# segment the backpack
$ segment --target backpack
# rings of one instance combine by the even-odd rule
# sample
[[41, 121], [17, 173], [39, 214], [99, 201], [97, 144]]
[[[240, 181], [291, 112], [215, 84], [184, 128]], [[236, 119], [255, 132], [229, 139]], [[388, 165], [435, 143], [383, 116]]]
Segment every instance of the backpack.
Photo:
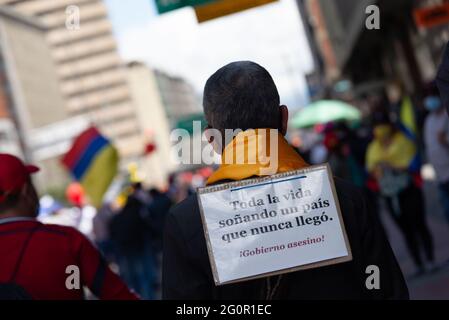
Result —
[[6, 283], [0, 283], [0, 300], [33, 300], [32, 296], [22, 287], [15, 282], [22, 261], [25, 253], [33, 234], [40, 227], [38, 226], [31, 230], [22, 248], [15, 266], [13, 270], [13, 273], [10, 278]]

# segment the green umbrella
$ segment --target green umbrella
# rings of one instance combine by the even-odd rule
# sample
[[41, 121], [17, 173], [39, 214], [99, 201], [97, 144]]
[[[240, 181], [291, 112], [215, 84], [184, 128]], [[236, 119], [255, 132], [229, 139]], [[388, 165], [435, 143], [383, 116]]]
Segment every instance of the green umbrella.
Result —
[[353, 106], [343, 102], [334, 100], [322, 100], [313, 103], [299, 111], [293, 118], [291, 123], [294, 128], [305, 128], [313, 126], [317, 124], [324, 124], [329, 122], [344, 121], [355, 121], [361, 119], [361, 114], [359, 110]]

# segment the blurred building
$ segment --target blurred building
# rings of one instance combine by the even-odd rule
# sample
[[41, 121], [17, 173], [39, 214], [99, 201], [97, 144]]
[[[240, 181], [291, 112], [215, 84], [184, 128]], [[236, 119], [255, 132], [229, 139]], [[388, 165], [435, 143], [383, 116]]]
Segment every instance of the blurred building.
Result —
[[157, 81], [157, 73], [142, 63], [138, 62], [132, 62], [127, 65], [127, 77], [130, 87], [132, 99], [135, 106], [140, 127], [144, 133], [146, 139], [145, 144], [154, 146], [154, 150], [147, 154], [141, 162], [141, 169], [143, 172], [145, 182], [149, 185], [159, 187], [165, 187], [169, 176], [169, 174], [176, 168], [171, 158], [170, 126], [166, 112], [166, 108], [163, 101], [163, 96]]
[[[202, 152], [209, 143], [201, 140], [205, 123], [198, 97], [192, 86], [182, 78], [170, 76], [158, 70], [154, 70], [139, 62], [132, 62], [127, 65], [128, 81], [130, 85], [132, 100], [135, 105], [141, 129], [145, 134], [145, 139], [147, 146], [152, 145], [155, 149], [138, 162], [144, 179], [147, 184], [155, 186], [166, 186], [168, 178], [171, 173], [186, 170], [193, 170], [204, 166], [201, 156]], [[180, 129], [171, 137], [172, 129]], [[176, 135], [182, 133], [182, 139]], [[171, 138], [177, 140], [172, 142]]]
[[[142, 153], [143, 145], [140, 129], [131, 101], [129, 88], [126, 81], [126, 75], [116, 48], [116, 43], [112, 33], [112, 27], [108, 19], [107, 10], [102, 0], [0, 0], [0, 5], [7, 6], [23, 14], [39, 20], [48, 30], [46, 39], [52, 50], [52, 55], [56, 65], [65, 107], [52, 108], [52, 113], [57, 113], [64, 109], [70, 117], [77, 116], [86, 116], [91, 121], [95, 123], [107, 137], [111, 138], [119, 150], [123, 158], [130, 158], [137, 157]], [[36, 56], [34, 62], [41, 63]]]
[[[158, 87], [162, 103], [165, 109], [171, 129], [179, 129], [173, 137], [177, 141], [171, 144], [173, 148], [171, 156], [176, 160], [175, 169], [178, 171], [193, 171], [206, 165], [203, 160], [202, 155], [204, 150], [210, 147], [207, 141], [202, 139], [203, 131], [206, 125], [203, 111], [200, 100], [192, 85], [182, 78], [169, 75], [156, 69], [154, 72]], [[182, 136], [177, 137], [175, 136], [183, 132]], [[219, 157], [214, 155], [215, 162]]]
[[193, 114], [202, 113], [202, 110], [198, 95], [196, 93], [193, 86], [180, 77], [174, 77], [156, 69], [155, 75], [163, 105], [164, 105], [167, 115], [170, 121], [171, 127], [176, 126], [177, 122]]
[[[322, 99], [324, 96], [325, 76], [325, 70], [324, 61], [318, 41], [317, 33], [326, 31], [321, 18], [320, 12], [316, 10], [308, 0], [297, 0], [297, 3], [301, 17], [305, 35], [309, 45], [312, 57], [314, 67], [313, 71], [305, 75], [306, 82], [308, 86], [309, 96], [312, 101]], [[325, 33], [321, 38], [326, 37]]]
[[8, 153], [16, 155], [23, 158], [22, 148], [21, 147], [16, 128], [13, 121], [3, 107], [5, 106], [0, 104], [0, 153]]
[[[64, 120], [67, 116], [63, 98], [61, 94], [56, 70], [46, 38], [47, 27], [35, 18], [23, 15], [2, 5], [0, 12], [0, 151], [9, 152], [24, 158], [28, 161], [36, 162], [43, 169], [39, 176], [40, 185], [49, 188], [48, 182], [58, 183], [66, 179], [67, 175], [60, 169], [56, 159], [52, 156], [40, 158], [35, 157], [35, 145], [33, 140], [37, 130], [56, 122]], [[49, 179], [51, 175], [55, 175], [55, 179]]]
[[12, 117], [10, 109], [10, 103], [7, 91], [8, 84], [7, 83], [8, 80], [5, 72], [4, 65], [0, 59], [0, 65], [2, 68], [0, 72], [0, 152], [14, 154], [18, 156], [23, 157], [22, 150], [14, 120]]
[[[376, 88], [382, 90], [392, 81], [400, 82], [407, 91], [419, 97], [424, 84], [428, 81], [433, 79], [444, 47], [449, 38], [448, 27], [449, 20], [437, 26], [423, 28], [417, 25], [415, 18], [416, 11], [425, 8], [432, 8], [448, 2], [444, 0], [328, 0], [298, 0], [299, 7], [304, 17], [308, 17], [306, 23], [312, 31], [309, 39], [312, 48], [318, 48], [314, 51], [317, 61], [322, 61], [322, 66], [318, 65], [317, 71], [325, 80], [327, 86], [331, 88], [341, 80], [349, 80], [355, 85], [354, 90], [361, 92], [370, 92]], [[372, 11], [366, 12], [369, 5], [376, 5], [379, 10], [380, 29], [367, 29], [366, 22]], [[316, 81], [316, 77], [309, 76], [312, 86]]]
[[[424, 79], [427, 81], [434, 78], [438, 66], [441, 60], [443, 50], [449, 40], [449, 0], [416, 0], [414, 8], [415, 21], [416, 23], [416, 14], [425, 14], [426, 18], [423, 24], [417, 23], [417, 32], [415, 36], [415, 43], [416, 43], [418, 59], [422, 67], [423, 75]], [[435, 19], [442, 18], [441, 20], [435, 22]], [[441, 10], [446, 13], [441, 14]]]

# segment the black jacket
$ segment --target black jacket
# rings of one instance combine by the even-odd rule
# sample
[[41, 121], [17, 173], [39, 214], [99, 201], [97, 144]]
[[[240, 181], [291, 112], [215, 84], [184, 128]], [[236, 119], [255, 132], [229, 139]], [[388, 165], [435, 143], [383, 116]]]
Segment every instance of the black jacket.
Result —
[[[294, 272], [275, 277], [258, 279], [229, 285], [215, 286], [211, 269], [196, 195], [191, 196], [172, 209], [167, 219], [164, 240], [163, 277], [163, 299], [266, 299], [268, 287], [279, 286], [273, 299], [408, 299], [408, 291], [401, 271], [391, 249], [377, 215], [372, 209], [359, 189], [336, 178], [335, 183], [345, 225], [353, 255], [353, 261], [340, 264], [308, 270]], [[368, 276], [365, 269], [370, 265], [377, 265], [380, 270], [380, 289], [367, 290], [365, 282]]]

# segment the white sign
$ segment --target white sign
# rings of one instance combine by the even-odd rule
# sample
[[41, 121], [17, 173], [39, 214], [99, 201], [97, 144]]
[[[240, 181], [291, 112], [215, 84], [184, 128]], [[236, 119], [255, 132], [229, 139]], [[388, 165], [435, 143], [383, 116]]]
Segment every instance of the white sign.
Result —
[[300, 170], [258, 179], [247, 180], [202, 188], [198, 190], [201, 213], [212, 268], [216, 285], [247, 280], [266, 276], [350, 261], [352, 257], [339, 206], [331, 173], [328, 165], [319, 165]]

